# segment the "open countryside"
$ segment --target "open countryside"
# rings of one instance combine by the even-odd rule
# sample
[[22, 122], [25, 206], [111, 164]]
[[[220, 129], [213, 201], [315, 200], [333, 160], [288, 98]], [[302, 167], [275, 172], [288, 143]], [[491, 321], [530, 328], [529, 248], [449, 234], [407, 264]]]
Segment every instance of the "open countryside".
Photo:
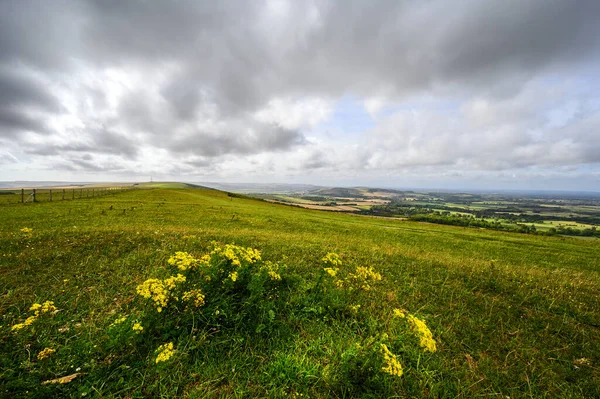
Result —
[[600, 399], [600, 0], [433, 0], [109, 0], [0, 0], [0, 399], [181, 399]]
[[[0, 328], [3, 396], [68, 397], [82, 396], [128, 397], [380, 397], [389, 395], [450, 397], [505, 396], [598, 397], [600, 318], [598, 241], [558, 236], [542, 236], [310, 210], [276, 204], [211, 189], [164, 183], [143, 185], [112, 195], [83, 199], [1, 205], [2, 324]], [[225, 274], [216, 286], [198, 279], [203, 291], [202, 305], [190, 314], [173, 298], [157, 313], [157, 302], [140, 294], [150, 281], [168, 281], [177, 287], [182, 276], [190, 283], [196, 271], [232, 267], [231, 258], [241, 260], [239, 275]], [[434, 346], [428, 350], [418, 330], [410, 327], [407, 316], [424, 322]], [[33, 303], [45, 304], [52, 311], [29, 310]], [[264, 269], [266, 278], [257, 280]]]
[[247, 189], [243, 191], [255, 197], [278, 203], [290, 204], [306, 208], [377, 216], [396, 217], [405, 217], [414, 220], [434, 223], [487, 228], [525, 233], [552, 235], [567, 235], [587, 237], [600, 237], [600, 193], [581, 192], [577, 193], [520, 192], [478, 193], [409, 191], [357, 187], [353, 188], [311, 188], [300, 191], [279, 186], [280, 192], [254, 193]]

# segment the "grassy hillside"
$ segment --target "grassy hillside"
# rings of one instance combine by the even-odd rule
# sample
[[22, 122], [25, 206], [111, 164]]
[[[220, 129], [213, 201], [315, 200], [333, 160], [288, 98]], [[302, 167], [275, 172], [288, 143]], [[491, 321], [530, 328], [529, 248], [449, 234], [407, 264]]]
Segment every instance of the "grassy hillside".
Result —
[[[63, 397], [251, 397], [600, 397], [600, 244], [596, 241], [525, 235], [321, 212], [233, 197], [219, 191], [172, 187], [128, 191], [112, 196], [51, 203], [0, 206], [0, 397]], [[262, 259], [278, 266], [282, 279], [254, 304], [244, 291], [233, 291], [232, 297], [206, 297], [206, 304], [195, 313], [157, 313], [135, 291], [146, 279], [178, 274], [167, 263], [175, 251], [185, 251], [197, 258], [211, 251], [213, 241], [259, 249]], [[336, 288], [323, 271], [325, 255], [336, 252], [342, 261], [340, 273], [353, 273], [357, 266], [370, 266], [384, 278], [373, 282], [373, 290]], [[429, 326], [438, 350], [432, 353], [421, 349], [416, 330], [402, 327], [393, 316], [394, 308], [415, 315]], [[375, 359], [379, 343], [385, 341], [403, 367], [403, 376], [383, 375]], [[30, 305], [52, 300], [57, 310], [43, 314], [29, 326], [15, 331], [14, 326], [31, 316]], [[156, 363], [158, 345], [172, 341], [176, 354], [168, 361]], [[119, 326], [139, 321], [145, 329], [139, 334]], [[74, 380], [63, 384], [41, 383], [73, 374]], [[225, 287], [225, 281], [212, 284], [215, 294]], [[39, 355], [46, 347], [57, 351], [47, 356]]]

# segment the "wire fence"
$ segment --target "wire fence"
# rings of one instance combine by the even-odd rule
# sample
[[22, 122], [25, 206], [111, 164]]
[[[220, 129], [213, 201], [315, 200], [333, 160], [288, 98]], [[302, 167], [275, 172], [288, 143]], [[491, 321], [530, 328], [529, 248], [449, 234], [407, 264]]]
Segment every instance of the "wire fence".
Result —
[[115, 186], [117, 187], [91, 187], [51, 188], [12, 189], [0, 190], [0, 205], [17, 204], [25, 204], [44, 202], [64, 201], [95, 198], [108, 196], [131, 190], [131, 187]]

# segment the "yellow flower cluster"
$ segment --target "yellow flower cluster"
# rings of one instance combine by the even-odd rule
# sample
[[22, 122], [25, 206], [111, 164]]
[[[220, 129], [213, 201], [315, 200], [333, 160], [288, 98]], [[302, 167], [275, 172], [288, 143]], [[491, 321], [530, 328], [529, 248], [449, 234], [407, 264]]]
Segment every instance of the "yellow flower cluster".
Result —
[[337, 286], [339, 287], [343, 286], [343, 281], [336, 278], [337, 275], [340, 270], [339, 268], [342, 264], [341, 260], [337, 254], [333, 253], [327, 253], [321, 260], [325, 265], [329, 265], [329, 267], [324, 267], [323, 270], [330, 276], [337, 279], [334, 280]]
[[324, 271], [332, 277], [336, 277], [339, 270], [339, 268], [335, 268], [328, 267], [324, 268]]
[[157, 352], [157, 356], [155, 362], [157, 363], [166, 361], [173, 357], [175, 353], [175, 351], [173, 348], [173, 343], [168, 343], [166, 344], [160, 345], [156, 351]]
[[21, 235], [25, 238], [31, 238], [33, 234], [33, 230], [31, 228], [25, 227], [21, 229], [20, 228]]
[[168, 264], [175, 266], [180, 270], [184, 271], [188, 269], [192, 269], [196, 266], [197, 260], [193, 256], [186, 252], [178, 251], [172, 256], [168, 259]]
[[194, 289], [183, 293], [182, 298], [183, 301], [192, 302], [195, 307], [199, 307], [204, 305], [205, 303], [205, 296], [200, 289]]
[[56, 352], [54, 349], [48, 348], [46, 348], [39, 352], [37, 356], [38, 360], [43, 360], [47, 358], [51, 355]]
[[229, 273], [229, 278], [230, 278], [232, 282], [236, 282], [238, 278], [238, 272], [236, 271]]
[[388, 347], [384, 344], [380, 344], [380, 345], [384, 359], [385, 364], [382, 368], [382, 371], [393, 376], [398, 376], [398, 377], [402, 376], [403, 372], [402, 366], [398, 360], [396, 355], [389, 351]]
[[393, 317], [396, 318], [405, 318], [406, 316], [405, 312], [402, 310], [396, 308], [394, 309], [393, 310]]
[[205, 266], [209, 264], [211, 259], [211, 256], [207, 254], [205, 254], [197, 261], [198, 265], [205, 265]]
[[274, 270], [270, 270], [267, 272], [271, 279], [271, 280], [275, 281], [277, 280], [281, 280], [281, 275], [275, 271]]
[[166, 306], [168, 302], [169, 296], [169, 290], [161, 280], [157, 279], [148, 279], [142, 284], [137, 286], [136, 290], [139, 295], [147, 299], [152, 299], [156, 306], [158, 312], [162, 312], [162, 308]]
[[322, 262], [328, 266], [323, 269], [329, 276], [334, 277], [334, 284], [339, 288], [343, 288], [345, 287], [350, 290], [359, 289], [367, 291], [371, 290], [371, 282], [379, 281], [382, 280], [382, 275], [374, 270], [372, 267], [367, 267], [361, 266], [357, 267], [354, 273], [350, 273], [344, 278], [339, 277], [340, 267], [342, 264], [341, 260], [337, 254], [333, 253], [328, 253], [322, 258]]
[[420, 346], [424, 348], [425, 351], [434, 352], [436, 351], [436, 343], [433, 337], [431, 332], [427, 326], [424, 321], [414, 316], [409, 314], [407, 315], [407, 319], [411, 326], [417, 333], [420, 339]]
[[277, 281], [281, 280], [281, 276], [278, 272], [278, 265], [274, 263], [269, 261], [265, 261], [263, 266], [262, 269], [267, 271], [267, 273], [272, 281]]
[[35, 303], [30, 307], [29, 311], [33, 311], [35, 312], [35, 316], [39, 316], [40, 313], [45, 313], [54, 312], [58, 309], [54, 306], [54, 301], [46, 301], [42, 304]]
[[347, 279], [348, 285], [353, 288], [357, 288], [369, 291], [371, 288], [370, 282], [381, 281], [383, 276], [371, 267], [358, 266], [354, 273], [350, 273]]
[[337, 254], [333, 253], [328, 253], [322, 258], [322, 262], [323, 262], [334, 267], [338, 267], [342, 265], [342, 264], [341, 260]]
[[11, 330], [13, 331], [17, 331], [27, 326], [29, 326], [33, 324], [33, 322], [38, 318], [34, 316], [29, 316], [23, 323], [19, 323], [13, 326], [12, 326]]
[[365, 267], [361, 266], [356, 268], [355, 273], [350, 273], [344, 278], [338, 277], [339, 268], [324, 268], [325, 272], [334, 278], [334, 284], [339, 288], [345, 288], [351, 291], [356, 289], [359, 290], [370, 291], [372, 288], [371, 283], [382, 280], [382, 275], [374, 270], [372, 267]]
[[143, 327], [139, 322], [135, 322], [132, 326], [132, 330], [136, 332], [138, 334], [142, 332], [143, 331]]
[[170, 290], [174, 289], [176, 287], [177, 283], [181, 283], [186, 281], [186, 277], [181, 274], [177, 274], [177, 276], [172, 276], [162, 281], [167, 289]]
[[11, 327], [11, 331], [17, 331], [22, 329], [33, 324], [39, 317], [42, 314], [53, 312], [57, 310], [55, 306], [53, 301], [46, 301], [42, 304], [36, 303], [32, 304], [28, 311], [34, 311], [34, 315], [30, 316], [22, 323], [18, 323]]
[[215, 246], [211, 254], [220, 256], [230, 261], [232, 265], [239, 267], [242, 261], [251, 264], [255, 263], [261, 260], [260, 252], [256, 249], [243, 247], [231, 244], [227, 244], [223, 247]]
[[115, 320], [110, 326], [111, 327], [122, 323], [127, 319], [124, 315], [123, 317], [121, 317]]

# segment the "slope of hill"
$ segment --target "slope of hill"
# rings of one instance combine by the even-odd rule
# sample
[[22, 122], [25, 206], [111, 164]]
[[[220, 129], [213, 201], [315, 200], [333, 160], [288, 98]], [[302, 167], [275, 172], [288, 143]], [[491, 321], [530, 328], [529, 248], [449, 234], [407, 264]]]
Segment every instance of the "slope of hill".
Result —
[[[422, 397], [600, 397], [600, 259], [598, 242], [558, 237], [544, 237], [321, 212], [231, 196], [215, 190], [170, 187], [132, 190], [113, 196], [68, 201], [0, 206], [0, 313], [0, 397], [66, 397], [97, 396], [116, 397], [388, 397], [392, 395]], [[147, 303], [136, 288], [151, 278], [164, 279], [190, 270], [169, 269], [168, 259], [177, 251], [185, 251], [198, 259], [215, 248], [211, 242], [258, 248], [268, 270], [282, 276], [277, 289], [260, 298], [241, 301], [240, 313], [227, 311], [227, 302], [249, 294], [242, 290], [220, 298], [203, 297], [204, 305], [190, 318], [183, 318], [185, 308], [152, 313], [153, 302]], [[435, 352], [420, 350], [417, 324], [392, 338], [394, 314], [414, 314], [428, 325], [437, 348]], [[402, 367], [402, 376], [386, 374], [373, 359], [382, 354], [378, 343], [385, 342]], [[359, 277], [363, 265], [382, 275], [369, 289], [343, 290]], [[337, 288], [323, 268], [331, 265], [322, 260], [329, 252], [338, 254], [343, 264], [330, 272], [349, 276]], [[211, 287], [217, 291], [246, 277], [231, 274]], [[52, 300], [57, 311], [46, 312], [30, 305]], [[265, 305], [242, 321], [239, 316], [263, 300]], [[167, 349], [157, 350], [160, 344], [173, 343], [173, 357]], [[59, 377], [70, 377], [58, 384], [51, 382]]]

